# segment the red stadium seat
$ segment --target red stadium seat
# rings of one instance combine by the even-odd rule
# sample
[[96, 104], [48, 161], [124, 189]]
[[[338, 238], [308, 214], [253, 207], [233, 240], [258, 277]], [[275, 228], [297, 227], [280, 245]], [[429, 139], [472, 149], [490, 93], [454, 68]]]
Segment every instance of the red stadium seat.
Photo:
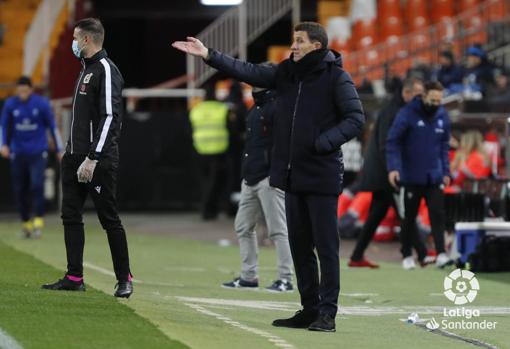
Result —
[[454, 0], [432, 0], [430, 4], [431, 8], [431, 19], [432, 23], [437, 23], [446, 19], [451, 19], [454, 15]]
[[355, 48], [360, 49], [374, 45], [377, 41], [378, 36], [377, 35], [377, 22], [375, 18], [371, 20], [365, 21], [361, 20], [354, 23], [353, 28], [353, 33], [352, 35], [354, 40]]
[[429, 20], [427, 12], [427, 5], [425, 1], [421, 0], [408, 0], [405, 9], [405, 16], [407, 23], [407, 28], [408, 32], [412, 32], [429, 26]]

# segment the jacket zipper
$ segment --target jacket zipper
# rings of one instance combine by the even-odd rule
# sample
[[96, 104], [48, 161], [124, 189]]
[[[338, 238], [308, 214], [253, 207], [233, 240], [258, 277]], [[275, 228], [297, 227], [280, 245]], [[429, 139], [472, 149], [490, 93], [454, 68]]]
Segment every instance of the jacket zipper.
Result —
[[83, 68], [76, 86], [75, 91], [75, 95], [73, 100], [72, 111], [71, 133], [70, 135], [71, 147], [71, 153], [72, 155], [74, 150], [73, 139], [73, 130], [74, 126], [75, 110], [75, 106], [77, 95], [81, 80], [85, 71], [85, 65], [83, 60], [81, 61]]
[[90, 122], [90, 142], [93, 143], [93, 123], [91, 119]]
[[292, 120], [291, 130], [290, 141], [290, 149], [289, 153], [288, 170], [292, 169], [291, 168], [293, 149], [293, 140], [295, 120], [297, 111], [298, 104], [300, 96], [302, 84], [302, 82], [299, 82], [298, 89], [298, 91], [295, 103], [293, 115]]

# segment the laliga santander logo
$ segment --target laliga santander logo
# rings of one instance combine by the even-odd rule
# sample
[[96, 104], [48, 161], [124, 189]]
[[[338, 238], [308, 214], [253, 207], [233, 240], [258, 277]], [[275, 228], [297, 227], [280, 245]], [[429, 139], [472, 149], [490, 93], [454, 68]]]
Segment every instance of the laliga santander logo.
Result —
[[472, 303], [476, 297], [480, 288], [478, 280], [472, 272], [466, 270], [456, 269], [444, 278], [444, 296], [457, 305], [462, 305], [468, 303]]

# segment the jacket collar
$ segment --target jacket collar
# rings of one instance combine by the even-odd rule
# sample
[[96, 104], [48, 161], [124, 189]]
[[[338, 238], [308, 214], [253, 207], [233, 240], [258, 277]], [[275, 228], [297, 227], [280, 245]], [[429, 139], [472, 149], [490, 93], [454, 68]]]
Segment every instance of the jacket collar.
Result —
[[91, 57], [87, 58], [82, 58], [82, 61], [85, 66], [88, 66], [97, 62], [102, 59], [107, 57], [107, 53], [105, 49], [102, 49], [99, 51]]
[[275, 98], [276, 94], [277, 93], [273, 90], [262, 90], [264, 91], [252, 92], [252, 95], [254, 99], [254, 101], [257, 106], [261, 106], [265, 104], [268, 101]]
[[299, 63], [293, 61], [293, 55], [292, 53], [287, 61], [286, 68], [287, 74], [301, 79], [305, 78], [315, 73], [326, 69], [328, 65], [338, 65], [341, 69], [343, 65], [341, 54], [331, 49], [325, 50], [316, 50], [320, 52], [312, 52], [306, 55], [300, 62], [304, 64], [303, 59], [310, 60], [311, 56], [307, 58], [308, 55], [318, 56], [322, 56], [320, 60], [314, 60], [315, 62], [305, 69], [305, 71], [297, 72], [302, 69], [296, 69]]

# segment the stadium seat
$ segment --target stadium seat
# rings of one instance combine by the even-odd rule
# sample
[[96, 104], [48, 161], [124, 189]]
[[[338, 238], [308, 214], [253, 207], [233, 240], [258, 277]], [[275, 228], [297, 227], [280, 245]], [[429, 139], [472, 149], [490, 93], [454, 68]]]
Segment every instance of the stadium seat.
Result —
[[454, 0], [431, 0], [431, 9], [434, 9], [431, 12], [431, 19], [430, 17], [432, 23], [437, 23], [442, 21], [446, 19], [447, 20], [451, 19], [454, 15]]
[[429, 20], [427, 12], [427, 5], [425, 1], [419, 0], [408, 0], [405, 7], [405, 16], [407, 23], [407, 32], [413, 32], [420, 29], [428, 27], [429, 23]]

